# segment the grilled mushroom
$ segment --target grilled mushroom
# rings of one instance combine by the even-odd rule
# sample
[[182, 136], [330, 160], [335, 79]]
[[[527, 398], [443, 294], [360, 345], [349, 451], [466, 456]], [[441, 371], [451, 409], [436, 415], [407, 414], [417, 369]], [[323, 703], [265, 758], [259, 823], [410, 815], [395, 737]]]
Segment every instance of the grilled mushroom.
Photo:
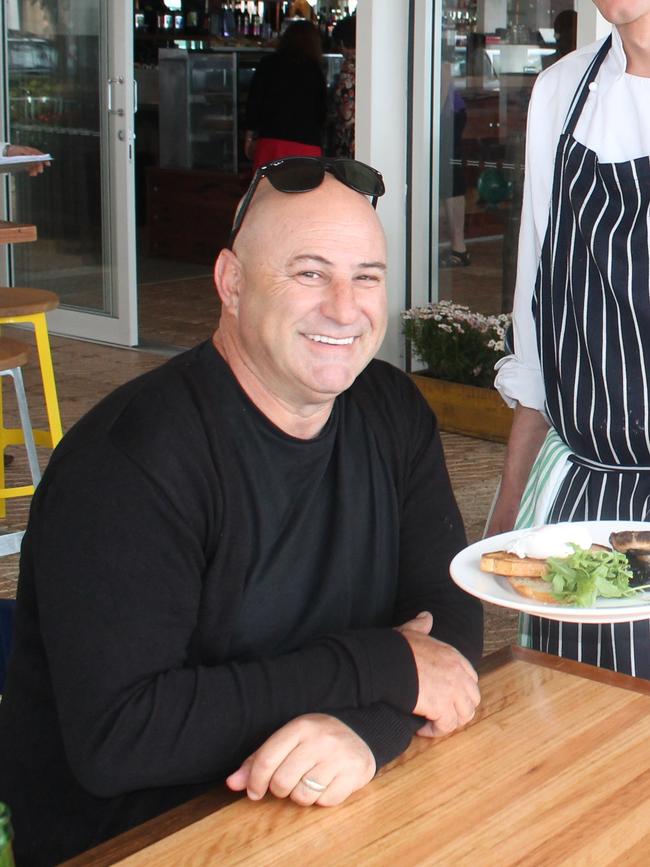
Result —
[[627, 558], [634, 577], [630, 582], [631, 587], [650, 582], [650, 531], [622, 531], [612, 533], [609, 538], [610, 543], [613, 549], [625, 554]]

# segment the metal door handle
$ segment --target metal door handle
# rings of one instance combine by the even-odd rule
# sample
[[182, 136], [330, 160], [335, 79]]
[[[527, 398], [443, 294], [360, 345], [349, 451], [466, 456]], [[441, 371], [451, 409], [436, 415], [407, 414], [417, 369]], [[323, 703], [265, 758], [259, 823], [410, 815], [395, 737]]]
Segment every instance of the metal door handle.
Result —
[[110, 114], [116, 114], [119, 116], [124, 116], [124, 109], [120, 108], [116, 109], [112, 108], [112, 86], [115, 84], [124, 84], [124, 76], [120, 76], [116, 78], [109, 77], [107, 80], [107, 112]]

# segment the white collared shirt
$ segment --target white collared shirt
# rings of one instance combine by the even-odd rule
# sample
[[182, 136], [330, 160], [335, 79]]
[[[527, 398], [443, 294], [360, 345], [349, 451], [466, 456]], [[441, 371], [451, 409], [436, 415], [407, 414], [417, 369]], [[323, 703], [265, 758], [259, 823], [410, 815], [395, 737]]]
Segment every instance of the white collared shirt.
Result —
[[[556, 148], [574, 95], [582, 77], [604, 39], [566, 56], [539, 75], [532, 92], [528, 115], [525, 174], [514, 307], [514, 332], [515, 354], [502, 359], [497, 365], [496, 387], [510, 407], [518, 403], [544, 412], [545, 394], [531, 304], [541, 251], [548, 223]], [[579, 118], [574, 135], [579, 142], [596, 153], [601, 162], [623, 162], [650, 155], [650, 79], [626, 74], [626, 58], [618, 31], [613, 28], [612, 46], [603, 63]]]

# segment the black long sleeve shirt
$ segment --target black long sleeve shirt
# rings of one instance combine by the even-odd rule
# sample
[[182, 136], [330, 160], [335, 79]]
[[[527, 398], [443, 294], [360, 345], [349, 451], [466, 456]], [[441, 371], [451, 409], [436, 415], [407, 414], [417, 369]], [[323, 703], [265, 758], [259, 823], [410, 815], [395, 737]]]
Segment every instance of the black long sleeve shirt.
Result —
[[221, 780], [280, 726], [304, 712], [327, 712], [342, 719], [370, 744], [379, 766], [403, 751], [420, 721], [410, 715], [418, 695], [417, 671], [408, 643], [393, 627], [427, 608], [434, 614], [433, 635], [452, 644], [476, 664], [482, 644], [481, 608], [450, 581], [447, 564], [466, 539], [447, 475], [433, 415], [406, 376], [382, 362], [373, 362], [339, 398], [323, 431], [312, 441], [294, 439], [273, 426], [251, 403], [209, 341], [116, 391], [79, 422], [57, 448], [34, 498], [21, 558], [15, 647], [0, 713], [0, 799], [12, 805], [17, 851], [25, 864], [53, 864], [191, 797]]

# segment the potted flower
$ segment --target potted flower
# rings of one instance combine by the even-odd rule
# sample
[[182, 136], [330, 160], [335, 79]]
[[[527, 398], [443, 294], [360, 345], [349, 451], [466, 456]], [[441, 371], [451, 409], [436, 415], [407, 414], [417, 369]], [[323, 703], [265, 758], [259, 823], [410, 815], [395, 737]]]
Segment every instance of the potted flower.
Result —
[[414, 355], [426, 365], [426, 370], [412, 377], [436, 413], [442, 430], [506, 442], [513, 414], [493, 387], [495, 363], [503, 356], [505, 336], [510, 320], [509, 314], [485, 315], [472, 311], [467, 307], [447, 300], [404, 311], [402, 317], [404, 334], [410, 342]]

